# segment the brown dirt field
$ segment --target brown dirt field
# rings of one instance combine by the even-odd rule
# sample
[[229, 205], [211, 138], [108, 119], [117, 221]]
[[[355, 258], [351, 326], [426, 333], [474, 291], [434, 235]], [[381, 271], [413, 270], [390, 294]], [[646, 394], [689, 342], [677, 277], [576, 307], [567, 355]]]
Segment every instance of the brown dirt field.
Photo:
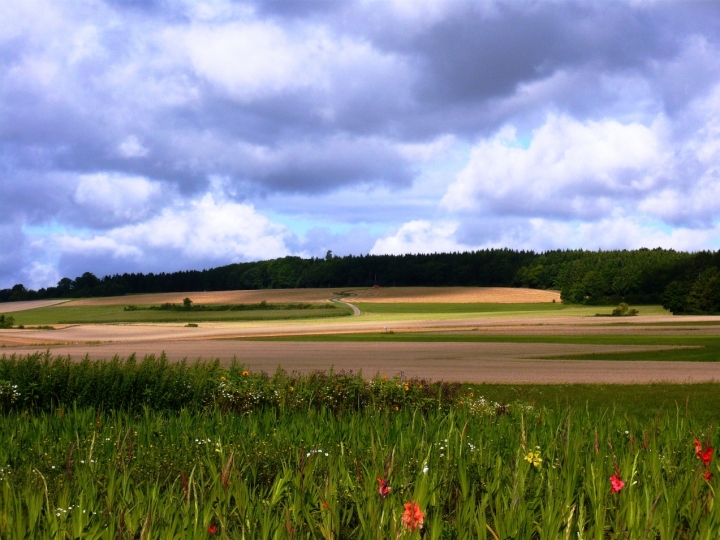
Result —
[[554, 291], [518, 288], [482, 287], [383, 287], [376, 289], [360, 289], [352, 291], [353, 296], [351, 301], [362, 302], [391, 303], [541, 303], [556, 301], [560, 303], [560, 292]]
[[[51, 352], [81, 358], [87, 354], [92, 358], [110, 358], [116, 354], [124, 357], [136, 351], [139, 355], [165, 352], [171, 360], [215, 357], [226, 361], [235, 356], [252, 370], [272, 372], [280, 365], [289, 371], [305, 372], [327, 369], [361, 371], [367, 375], [382, 373], [390, 376], [402, 372], [405, 376], [452, 381], [486, 383], [632, 383], [669, 382], [681, 383], [720, 380], [720, 364], [681, 362], [654, 362], [531, 360], [525, 358], [529, 356], [585, 353], [605, 351], [642, 350], [648, 347], [545, 344], [483, 343], [318, 343], [256, 342], [225, 340], [175, 340], [164, 342], [121, 342], [91, 345], [53, 347]], [[30, 352], [26, 349], [15, 352]]]
[[6, 302], [0, 303], [0, 313], [4, 314], [51, 306], [67, 302], [66, 299], [54, 300], [40, 300], [32, 301]]
[[138, 305], [172, 303], [182, 303], [184, 298], [189, 297], [197, 304], [223, 304], [258, 303], [264, 300], [270, 303], [326, 302], [333, 297], [334, 289], [265, 289], [261, 290], [246, 290], [181, 293], [164, 293], [131, 295], [116, 297], [107, 297], [78, 300], [68, 304], [70, 306], [129, 305]]
[[[235, 323], [203, 323], [197, 328], [187, 328], [180, 324], [75, 325], [53, 331], [33, 330], [0, 330], [0, 354], [26, 353], [49, 348], [56, 354], [70, 354], [74, 357], [108, 358], [136, 353], [141, 356], [165, 351], [172, 360], [218, 357], [226, 361], [235, 355], [253, 370], [273, 371], [279, 364], [289, 371], [306, 371], [331, 368], [393, 375], [402, 371], [406, 376], [471, 382], [518, 383], [627, 383], [720, 381], [720, 363], [591, 361], [529, 359], [533, 357], [599, 352], [621, 352], [654, 349], [658, 347], [515, 343], [405, 343], [261, 342], [241, 341], [232, 338], [268, 335], [356, 332], [382, 332], [386, 324], [395, 331], [481, 332], [491, 334], [649, 334], [681, 333], [686, 335], [720, 333], [719, 326], [642, 326], [654, 322], [678, 322], [677, 318], [666, 316], [646, 316], [632, 320], [639, 326], [617, 326], [615, 321], [600, 321], [590, 317], [503, 318], [385, 322], [366, 322], [360, 318], [331, 321], [302, 321]], [[681, 319], [683, 323], [720, 321], [720, 317], [689, 317]]]
[[[519, 303], [560, 302], [559, 292], [532, 289], [512, 288], [444, 287], [388, 287], [376, 289], [352, 289], [350, 301], [388, 303]], [[166, 293], [131, 295], [126, 296], [84, 299], [71, 302], [69, 306], [114, 305], [180, 303], [187, 296], [196, 303], [211, 304], [242, 303], [257, 303], [263, 300], [273, 303], [296, 302], [321, 302], [328, 301], [344, 288], [321, 289], [275, 289], [181, 293]]]

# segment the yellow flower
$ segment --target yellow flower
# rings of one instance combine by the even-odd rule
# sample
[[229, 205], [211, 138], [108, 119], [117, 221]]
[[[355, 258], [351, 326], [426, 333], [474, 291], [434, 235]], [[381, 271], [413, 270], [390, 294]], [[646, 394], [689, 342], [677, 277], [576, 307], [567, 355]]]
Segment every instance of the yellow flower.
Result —
[[409, 390], [409, 386], [407, 385], [405, 385], [404, 388], [405, 391], [408, 391]]
[[294, 387], [290, 386], [289, 389], [290, 392], [293, 392], [294, 391]]
[[226, 377], [224, 376], [222, 376], [221, 379], [222, 381], [226, 381]]
[[532, 450], [523, 458], [527, 461], [533, 465], [537, 468], [539, 468], [542, 461], [541, 455], [539, 450], [533, 451]]
[[249, 370], [248, 372], [247, 370], [242, 372], [242, 376], [245, 377], [249, 376]]

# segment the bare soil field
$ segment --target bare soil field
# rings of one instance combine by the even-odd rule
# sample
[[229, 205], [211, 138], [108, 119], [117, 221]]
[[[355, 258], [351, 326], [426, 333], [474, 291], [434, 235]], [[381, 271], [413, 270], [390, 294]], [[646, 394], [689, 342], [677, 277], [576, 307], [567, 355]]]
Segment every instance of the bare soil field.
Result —
[[[379, 373], [392, 376], [401, 372], [404, 376], [451, 381], [485, 383], [604, 383], [697, 382], [720, 381], [720, 363], [667, 362], [580, 361], [527, 359], [532, 356], [649, 350], [653, 347], [549, 344], [487, 343], [329, 343], [263, 342], [224, 340], [169, 340], [165, 341], [124, 341], [94, 345], [56, 346], [50, 349], [55, 354], [69, 354], [78, 359], [84, 357], [109, 359], [116, 355], [127, 356], [133, 353], [146, 354], [165, 352], [170, 360], [219, 358], [226, 363], [235, 356], [251, 370], [273, 372], [279, 365], [289, 371], [305, 372], [330, 369], [362, 372], [368, 375]], [[18, 348], [12, 352], [29, 353], [32, 348]]]
[[[537, 357], [592, 353], [627, 352], [672, 348], [667, 346], [593, 345], [533, 343], [398, 343], [266, 342], [240, 341], [234, 338], [257, 336], [368, 331], [384, 332], [384, 325], [364, 322], [359, 317], [345, 322], [210, 323], [191, 328], [176, 324], [75, 325], [55, 330], [0, 330], [0, 352], [7, 354], [31, 352], [48, 349], [55, 354], [69, 354], [75, 357], [108, 358], [136, 353], [140, 356], [165, 352], [171, 360], [213, 358], [228, 361], [234, 356], [254, 370], [274, 371], [280, 365], [286, 369], [304, 372], [331, 368], [392, 375], [403, 372], [406, 376], [471, 382], [538, 383], [627, 383], [720, 381], [720, 363], [560, 360], [544, 360]], [[602, 323], [591, 318], [553, 317], [531, 320], [506, 317], [493, 319], [404, 322], [397, 330], [410, 331], [479, 332], [498, 334], [624, 334], [662, 334], [673, 331], [689, 334], [694, 329], [701, 329], [703, 333], [717, 333], [718, 327], [700, 325], [720, 319], [707, 317], [683, 318], [682, 323], [698, 322], [700, 326], [647, 326], [618, 327], [612, 322]], [[648, 323], [678, 321], [670, 316], [642, 318]]]
[[[352, 289], [349, 301], [387, 303], [527, 303], [560, 302], [559, 292], [532, 289], [488, 287], [388, 287], [376, 289]], [[82, 306], [179, 303], [186, 297], [190, 297], [195, 303], [214, 304], [249, 303], [257, 303], [263, 300], [273, 303], [314, 302], [325, 302], [336, 296], [343, 288], [314, 289], [275, 289], [201, 292], [187, 293], [165, 293], [130, 295], [117, 297], [94, 298], [77, 300], [67, 304], [71, 306]]]
[[560, 302], [560, 292], [554, 291], [520, 288], [482, 287], [382, 287], [377, 289], [373, 288], [353, 290], [351, 301], [364, 302], [391, 303], [530, 303]]
[[262, 290], [248, 290], [218, 291], [183, 293], [166, 293], [144, 294], [84, 299], [71, 302], [69, 306], [133, 305], [141, 305], [171, 303], [182, 303], [184, 298], [189, 297], [197, 304], [225, 304], [258, 303], [264, 300], [270, 303], [327, 302], [334, 296], [334, 289], [264, 289]]
[[[506, 383], [627, 383], [720, 381], [720, 362], [601, 361], [595, 360], [545, 360], [537, 357], [577, 354], [668, 350], [669, 346], [528, 343], [409, 342], [267, 342], [239, 340], [251, 337], [396, 331], [519, 335], [538, 334], [617, 335], [720, 334], [720, 317], [674, 317], [667, 315], [640, 316], [625, 320], [587, 316], [543, 315], [528, 317], [498, 313], [493, 315], [446, 318], [379, 320], [366, 316], [338, 319], [249, 322], [224, 322], [202, 323], [195, 329], [181, 324], [92, 324], [56, 326], [56, 330], [27, 329], [0, 330], [0, 354], [25, 354], [39, 350], [81, 358], [87, 354], [92, 358], [166, 353], [171, 360], [213, 358], [227, 362], [235, 356], [254, 370], [273, 371], [280, 365], [289, 371], [306, 371], [331, 368], [393, 375], [402, 371], [406, 376], [471, 382]], [[356, 290], [350, 301], [377, 302], [437, 302], [450, 303], [551, 301], [558, 293], [538, 290], [458, 288], [389, 288]], [[178, 303], [186, 296], [199, 303], [314, 302], [327, 301], [340, 291], [331, 289], [294, 289], [284, 290], [240, 291], [143, 295], [82, 300], [67, 305], [112, 305]]]

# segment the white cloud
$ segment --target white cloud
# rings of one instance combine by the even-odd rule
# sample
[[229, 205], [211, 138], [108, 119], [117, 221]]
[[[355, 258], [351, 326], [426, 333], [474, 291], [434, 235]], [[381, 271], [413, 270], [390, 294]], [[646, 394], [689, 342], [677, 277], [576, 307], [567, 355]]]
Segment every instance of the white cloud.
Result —
[[[266, 98], [284, 92], [306, 88], [330, 94], [336, 86], [342, 88], [342, 93], [335, 95], [333, 101], [336, 106], [347, 98], [348, 85], [353, 95], [367, 86], [369, 76], [377, 84], [389, 77], [396, 83], [400, 77], [408, 78], [397, 55], [381, 53], [365, 41], [335, 36], [322, 26], [308, 25], [293, 30], [268, 22], [249, 19], [225, 24], [198, 24], [172, 32], [168, 43], [175, 43], [178, 38], [185, 43], [186, 52], [195, 72], [239, 101], [250, 102], [259, 98]], [[333, 119], [336, 113], [333, 106], [318, 109], [318, 114], [327, 120]], [[352, 86], [348, 84], [349, 77], [356, 81]]]
[[229, 263], [233, 261], [275, 258], [289, 254], [284, 240], [289, 234], [288, 230], [257, 213], [252, 205], [229, 201], [216, 194], [207, 194], [202, 197], [178, 206], [167, 208], [155, 217], [139, 224], [115, 228], [104, 234], [92, 236], [74, 236], [66, 234], [57, 238], [62, 253], [91, 256], [107, 255], [116, 258], [130, 258], [140, 261], [161, 255], [168, 260], [172, 258], [187, 261], [209, 261]]
[[644, 192], [653, 186], [657, 172], [666, 159], [660, 134], [662, 123], [657, 121], [651, 128], [638, 123], [623, 124], [614, 119], [580, 122], [565, 116], [550, 115], [543, 126], [534, 131], [527, 147], [513, 129], [504, 128], [492, 139], [481, 141], [472, 151], [469, 162], [449, 187], [441, 203], [443, 207], [453, 211], [483, 207], [506, 214], [533, 215], [547, 214], [591, 217], [610, 211], [618, 199]]
[[512, 228], [494, 244], [501, 246], [509, 246], [521, 249], [533, 249], [537, 250], [574, 248], [593, 249], [631, 249], [660, 247], [692, 251], [704, 249], [712, 245], [717, 245], [720, 238], [720, 227], [716, 226], [700, 229], [681, 228], [664, 229], [657, 223], [634, 216], [618, 216], [593, 222], [567, 222], [538, 218], [523, 221], [521, 225]]
[[402, 225], [395, 234], [377, 240], [369, 253], [374, 254], [432, 253], [437, 252], [460, 252], [473, 249], [467, 246], [459, 244], [454, 237], [458, 227], [457, 223], [449, 222], [439, 222], [435, 223], [424, 220], [414, 220]]
[[125, 139], [123, 141], [118, 147], [119, 154], [123, 157], [128, 158], [146, 157], [150, 151], [147, 148], [143, 146], [138, 137], [134, 135], [130, 135]]
[[82, 175], [75, 191], [74, 197], [75, 203], [106, 215], [105, 221], [108, 221], [107, 217], [118, 220], [136, 221], [145, 217], [151, 209], [151, 205], [162, 195], [160, 183], [150, 181], [142, 177], [128, 176], [117, 174], [101, 173], [86, 175]]

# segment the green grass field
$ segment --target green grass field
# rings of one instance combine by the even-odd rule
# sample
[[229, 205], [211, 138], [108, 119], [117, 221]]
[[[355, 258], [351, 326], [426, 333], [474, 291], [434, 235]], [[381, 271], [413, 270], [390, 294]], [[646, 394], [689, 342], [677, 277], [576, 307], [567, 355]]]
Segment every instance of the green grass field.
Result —
[[416, 314], [423, 313], [446, 314], [493, 313], [520, 312], [554, 312], [566, 310], [573, 307], [559, 303], [530, 303], [518, 304], [496, 303], [365, 303], [361, 302], [355, 303], [351, 298], [347, 300], [354, 304], [363, 312], [371, 314]]
[[[361, 310], [363, 319], [368, 322], [397, 322], [417, 320], [450, 320], [468, 318], [479, 318], [477, 319], [504, 317], [524, 318], [567, 317], [592, 317], [598, 313], [609, 315], [613, 307], [605, 306], [583, 306], [547, 303], [520, 304], [478, 303], [473, 304], [451, 303], [373, 303], [353, 302], [351, 298], [347, 299]], [[634, 306], [640, 311], [640, 315], [670, 315], [660, 306]], [[632, 317], [628, 317], [617, 322], [631, 322]], [[602, 320], [607, 323], [607, 318]]]
[[[224, 370], [217, 362], [172, 365], [160, 359], [75, 363], [46, 355], [0, 360], [0, 466], [0, 538], [9, 539], [233, 538], [287, 540], [298, 538], [433, 540], [488, 539], [555, 540], [561, 538], [624, 539], [715, 539], [720, 537], [720, 505], [716, 501], [720, 470], [713, 450], [720, 441], [715, 427], [720, 420], [720, 385], [656, 385], [448, 386], [398, 378], [364, 380], [355, 375], [318, 373], [307, 376], [249, 373], [240, 364]], [[409, 505], [416, 520], [407, 518]]]
[[221, 321], [248, 321], [306, 319], [347, 316], [352, 313], [350, 309], [340, 304], [334, 304], [328, 309], [298, 309], [234, 311], [178, 311], [148, 310], [124, 311], [123, 305], [97, 306], [55, 306], [35, 309], [13, 313], [16, 325], [38, 325], [61, 324], [137, 322], [198, 322]]

